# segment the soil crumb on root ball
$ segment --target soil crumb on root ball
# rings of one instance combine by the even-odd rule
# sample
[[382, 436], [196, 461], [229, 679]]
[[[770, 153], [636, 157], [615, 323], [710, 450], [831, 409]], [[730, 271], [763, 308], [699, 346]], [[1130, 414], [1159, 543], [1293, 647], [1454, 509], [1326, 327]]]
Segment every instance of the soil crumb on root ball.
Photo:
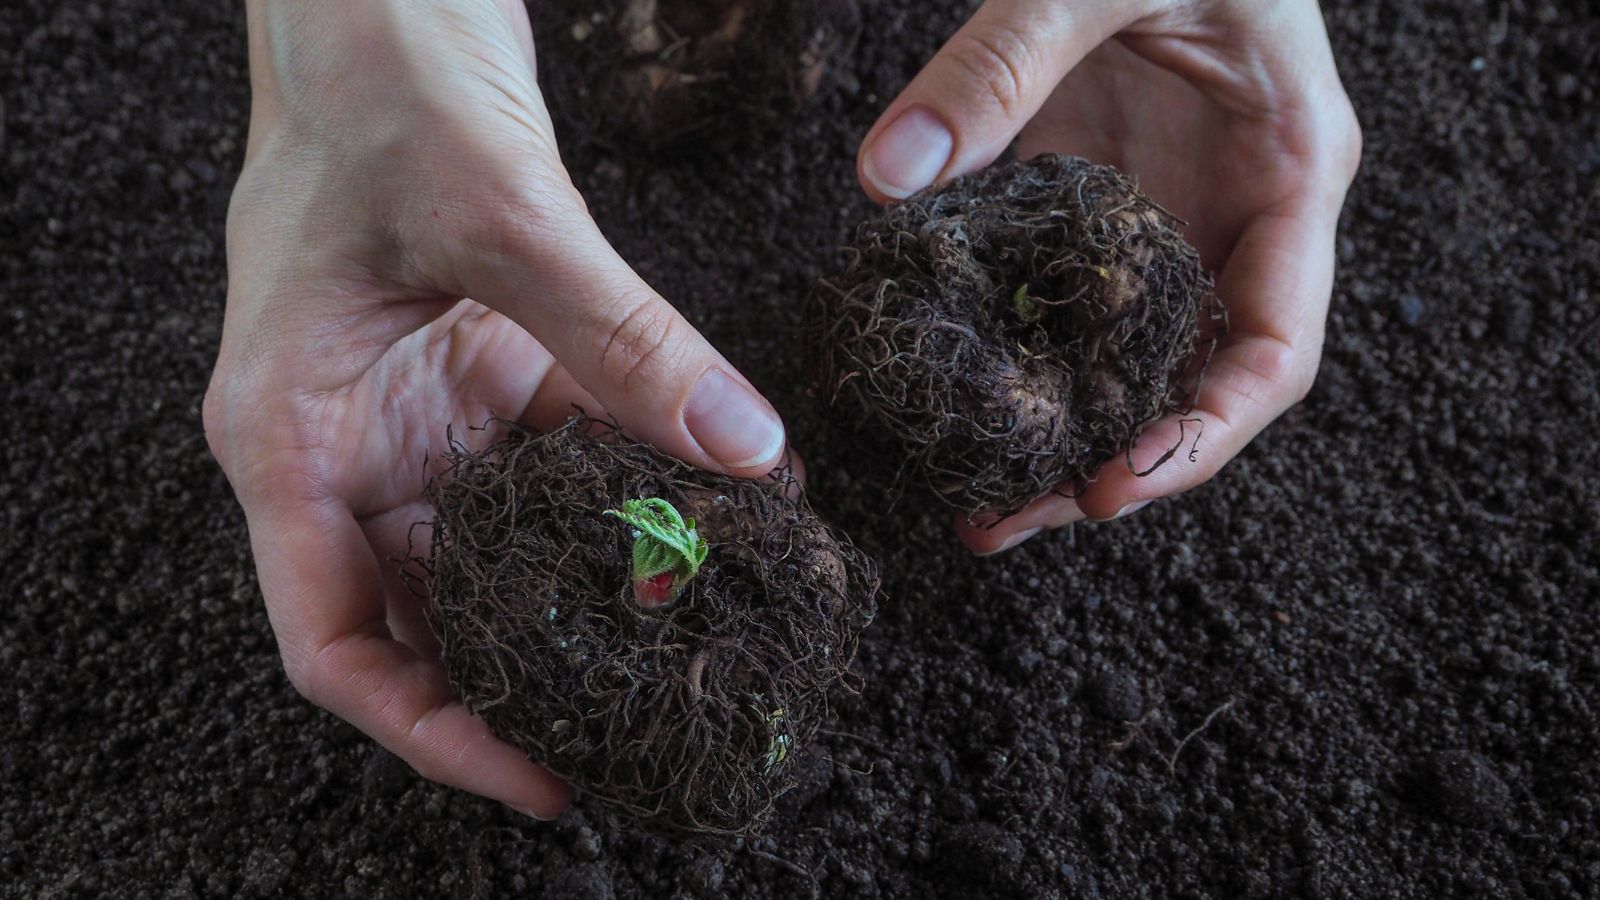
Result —
[[[452, 443], [445, 469], [427, 488], [435, 513], [430, 556], [409, 561], [425, 582], [446, 666], [458, 695], [492, 730], [602, 803], [620, 825], [666, 834], [749, 835], [761, 829], [776, 799], [794, 784], [794, 764], [827, 719], [829, 690], [852, 686], [848, 672], [860, 631], [875, 614], [877, 575], [873, 562], [819, 519], [791, 485], [738, 480], [697, 470], [584, 418], [542, 435], [518, 430], [479, 453]], [[679, 511], [705, 552], [692, 576], [676, 587], [669, 602], [642, 605], [632, 576], [642, 532], [612, 514], [634, 498], [654, 498]]]
[[595, 9], [592, 4], [579, 4], [572, 24], [560, 38], [575, 43], [580, 61], [573, 71], [580, 82], [569, 86], [590, 99], [582, 107], [592, 130], [610, 132], [615, 139], [666, 147], [705, 142], [717, 146], [732, 146], [785, 120], [826, 93], [843, 76], [862, 23], [856, 0], [614, 0]]
[[820, 283], [813, 305], [814, 387], [829, 419], [849, 432], [884, 476], [922, 486], [967, 515], [1008, 514], [1064, 483], [1082, 479], [1133, 444], [1143, 426], [1169, 412], [1185, 410], [1200, 367], [1222, 326], [1211, 278], [1180, 231], [1182, 223], [1146, 197], [1120, 171], [1072, 157], [1047, 155], [990, 168], [902, 201], [859, 227], [844, 273]]

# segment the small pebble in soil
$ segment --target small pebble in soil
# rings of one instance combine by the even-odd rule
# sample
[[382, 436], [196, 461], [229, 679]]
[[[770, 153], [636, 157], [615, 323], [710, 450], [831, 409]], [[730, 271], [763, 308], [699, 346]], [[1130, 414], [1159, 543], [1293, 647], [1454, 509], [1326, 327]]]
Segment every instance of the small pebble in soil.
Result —
[[1098, 714], [1106, 718], [1122, 721], [1135, 721], [1143, 715], [1145, 702], [1142, 690], [1135, 677], [1126, 670], [1107, 668], [1097, 672], [1088, 685], [1087, 696], [1090, 707]]
[[1483, 758], [1471, 751], [1442, 751], [1429, 757], [1417, 770], [1415, 784], [1418, 800], [1430, 811], [1444, 820], [1482, 827], [1491, 825], [1505, 818], [1511, 802], [1511, 789]]

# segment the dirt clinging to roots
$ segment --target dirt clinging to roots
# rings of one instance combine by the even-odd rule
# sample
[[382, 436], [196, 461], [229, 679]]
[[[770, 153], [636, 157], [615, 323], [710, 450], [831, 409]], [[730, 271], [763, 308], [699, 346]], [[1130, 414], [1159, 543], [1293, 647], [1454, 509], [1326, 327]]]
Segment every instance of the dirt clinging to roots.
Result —
[[989, 168], [900, 202], [859, 227], [842, 274], [820, 282], [813, 305], [814, 387], [830, 418], [850, 434], [879, 473], [927, 490], [967, 515], [1014, 512], [1038, 496], [1090, 477], [1099, 466], [1132, 446], [1144, 425], [1170, 412], [1186, 412], [1205, 361], [1224, 325], [1211, 277], [1180, 231], [1183, 223], [1148, 199], [1118, 170], [1069, 156], [1048, 155]]
[[[494, 731], [602, 803], [618, 824], [661, 833], [734, 836], [759, 832], [777, 798], [794, 784], [795, 763], [827, 719], [830, 690], [855, 688], [848, 671], [860, 632], [874, 615], [878, 580], [873, 562], [817, 518], [792, 482], [759, 483], [703, 472], [624, 438], [608, 426], [577, 418], [549, 434], [515, 431], [479, 453], [453, 443], [427, 493], [436, 513], [430, 556], [411, 560], [411, 571], [426, 582], [447, 668], [458, 694]], [[603, 513], [639, 497], [661, 497], [692, 518], [710, 546], [708, 560], [672, 605], [648, 610], [634, 601], [630, 574], [632, 539], [629, 527]]]

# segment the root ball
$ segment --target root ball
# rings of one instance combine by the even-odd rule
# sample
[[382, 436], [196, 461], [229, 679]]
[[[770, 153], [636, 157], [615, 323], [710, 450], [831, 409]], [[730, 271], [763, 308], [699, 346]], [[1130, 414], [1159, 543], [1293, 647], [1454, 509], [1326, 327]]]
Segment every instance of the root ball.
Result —
[[1143, 426], [1169, 412], [1186, 410], [1208, 340], [1214, 343], [1221, 313], [1199, 255], [1179, 233], [1182, 223], [1145, 196], [1116, 169], [1065, 156], [1047, 155], [991, 168], [901, 201], [859, 228], [843, 273], [820, 283], [812, 305], [813, 387], [829, 418], [855, 439], [867, 464], [886, 479], [918, 485], [968, 516], [1013, 513], [1044, 493], [1091, 476], [1099, 466], [1133, 444]]
[[[551, 433], [518, 432], [478, 453], [453, 444], [427, 493], [435, 511], [430, 554], [408, 568], [426, 583], [449, 677], [464, 702], [498, 734], [599, 801], [621, 825], [661, 833], [734, 836], [759, 832], [778, 797], [792, 786], [794, 766], [828, 716], [828, 692], [845, 685], [860, 631], [874, 614], [878, 579], [872, 562], [779, 484], [747, 482], [700, 471], [581, 418]], [[633, 539], [628, 527], [603, 513], [638, 497], [660, 497], [695, 520], [710, 549], [702, 567], [671, 604], [648, 609], [637, 603], [629, 581]]]

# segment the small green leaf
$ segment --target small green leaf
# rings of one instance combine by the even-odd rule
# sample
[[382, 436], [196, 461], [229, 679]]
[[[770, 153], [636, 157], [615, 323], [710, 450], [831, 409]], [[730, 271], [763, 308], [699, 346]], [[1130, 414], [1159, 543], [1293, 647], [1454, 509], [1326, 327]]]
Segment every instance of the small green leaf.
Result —
[[607, 510], [604, 514], [618, 518], [633, 528], [634, 545], [632, 555], [633, 577], [636, 581], [650, 578], [669, 571], [673, 573], [673, 595], [697, 574], [708, 553], [708, 543], [698, 535], [693, 518], [685, 519], [668, 501], [658, 498], [625, 500], [622, 510]]
[[[787, 759], [793, 744], [793, 739], [787, 732], [784, 726], [786, 711], [781, 707], [767, 713], [760, 704], [752, 703], [749, 707], [766, 726], [769, 732], [769, 744], [764, 760], [763, 775], [769, 775], [773, 769]], [[764, 698], [757, 694], [756, 699], [764, 702]]]
[[1037, 301], [1030, 297], [1028, 285], [1024, 283], [1014, 293], [1012, 299], [1012, 308], [1022, 321], [1030, 324], [1039, 321], [1042, 317], [1042, 307]]

